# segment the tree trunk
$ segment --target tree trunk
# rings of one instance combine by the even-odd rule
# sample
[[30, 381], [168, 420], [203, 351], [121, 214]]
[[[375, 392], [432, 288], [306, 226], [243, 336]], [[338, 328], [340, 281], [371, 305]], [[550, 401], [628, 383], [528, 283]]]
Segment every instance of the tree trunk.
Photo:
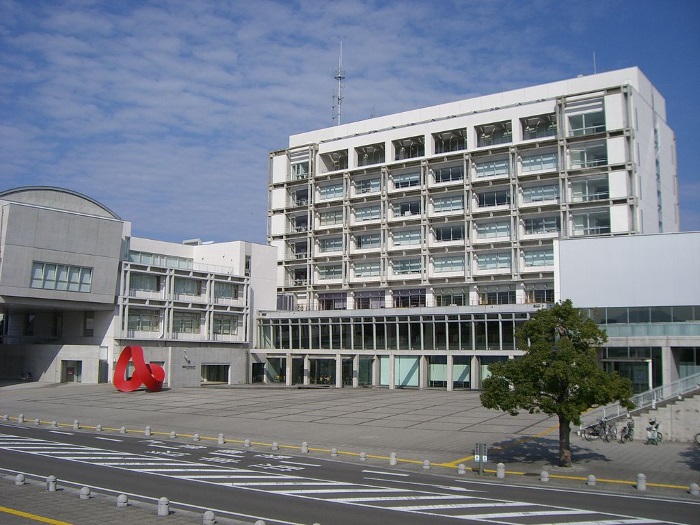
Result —
[[572, 461], [570, 443], [570, 434], [571, 432], [570, 421], [559, 415], [559, 467], [572, 467]]

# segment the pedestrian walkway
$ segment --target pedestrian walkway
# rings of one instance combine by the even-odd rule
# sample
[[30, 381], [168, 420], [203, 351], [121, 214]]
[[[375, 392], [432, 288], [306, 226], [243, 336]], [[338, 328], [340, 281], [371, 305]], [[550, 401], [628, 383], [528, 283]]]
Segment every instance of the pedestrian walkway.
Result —
[[583, 485], [591, 474], [607, 490], [634, 491], [638, 473], [645, 474], [649, 492], [687, 496], [690, 483], [700, 483], [700, 449], [691, 444], [664, 442], [657, 446], [645, 446], [641, 438], [626, 444], [585, 441], [573, 433], [571, 438], [574, 467], [565, 469], [558, 467], [558, 430], [555, 419], [539, 414], [522, 414], [516, 417], [482, 408], [477, 391], [447, 392], [439, 390], [336, 389], [300, 389], [257, 387], [173, 389], [157, 393], [142, 391], [124, 393], [116, 391], [112, 385], [62, 385], [27, 383], [0, 387], [0, 414], [16, 419], [22, 413], [26, 424], [50, 425], [54, 421], [61, 426], [70, 428], [77, 419], [82, 429], [91, 430], [100, 425], [104, 432], [118, 432], [122, 426], [127, 434], [143, 434], [148, 425], [155, 436], [168, 437], [174, 431], [179, 439], [190, 439], [196, 432], [204, 441], [215, 442], [222, 433], [228, 446], [240, 446], [248, 439], [255, 448], [268, 449], [274, 441], [289, 453], [299, 453], [302, 442], [308, 443], [310, 454], [327, 455], [336, 448], [339, 461], [357, 461], [362, 452], [370, 463], [388, 465], [391, 452], [397, 455], [397, 469], [422, 469], [426, 460], [430, 461], [431, 473], [456, 475], [459, 463], [466, 465], [467, 476], [474, 476], [473, 450], [476, 443], [485, 443], [489, 450], [486, 474], [493, 478], [497, 462], [504, 462], [507, 482], [538, 483], [542, 470], [549, 472], [550, 482]]

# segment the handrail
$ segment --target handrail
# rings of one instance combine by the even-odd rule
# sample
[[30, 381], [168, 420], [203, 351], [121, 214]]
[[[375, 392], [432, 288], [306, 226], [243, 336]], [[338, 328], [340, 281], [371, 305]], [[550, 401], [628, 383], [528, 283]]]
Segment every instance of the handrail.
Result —
[[[700, 389], [700, 373], [696, 373], [673, 382], [633, 396], [632, 395], [631, 400], [634, 405], [634, 410], [642, 410], [650, 407], [655, 410], [657, 404], [671, 399], [678, 398], [687, 393]], [[597, 408], [588, 412], [582, 416], [582, 426], [587, 426], [603, 418], [608, 419], [615, 419], [626, 415], [629, 411], [617, 402], [606, 406]]]

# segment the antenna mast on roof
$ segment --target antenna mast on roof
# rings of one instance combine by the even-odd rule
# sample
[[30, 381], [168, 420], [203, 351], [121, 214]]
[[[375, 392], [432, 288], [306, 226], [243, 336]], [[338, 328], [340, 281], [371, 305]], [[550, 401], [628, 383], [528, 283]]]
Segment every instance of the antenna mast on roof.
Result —
[[345, 73], [342, 67], [342, 42], [341, 40], [338, 67], [333, 78], [338, 82], [337, 89], [333, 95], [333, 119], [337, 125], [341, 125], [342, 111], [342, 103], [343, 97], [342, 93], [343, 83], [345, 79]]

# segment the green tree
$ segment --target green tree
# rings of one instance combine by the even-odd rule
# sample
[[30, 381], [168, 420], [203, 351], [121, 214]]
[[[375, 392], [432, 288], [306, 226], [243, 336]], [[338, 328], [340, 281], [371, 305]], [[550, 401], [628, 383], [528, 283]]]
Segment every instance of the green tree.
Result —
[[630, 397], [632, 393], [630, 381], [617, 375], [605, 372], [598, 364], [597, 351], [607, 339], [605, 332], [600, 330], [596, 324], [581, 311], [574, 308], [570, 299], [538, 312], [515, 333], [519, 348], [525, 350], [522, 357], [492, 364], [489, 368], [492, 375], [483, 381], [481, 399], [483, 406], [517, 415], [519, 410], [526, 410], [530, 413], [543, 413], [557, 416], [559, 423], [559, 466], [570, 467], [572, 463], [570, 437], [572, 424], [580, 426], [582, 414], [591, 407], [619, 401], [624, 407], [631, 408]]

